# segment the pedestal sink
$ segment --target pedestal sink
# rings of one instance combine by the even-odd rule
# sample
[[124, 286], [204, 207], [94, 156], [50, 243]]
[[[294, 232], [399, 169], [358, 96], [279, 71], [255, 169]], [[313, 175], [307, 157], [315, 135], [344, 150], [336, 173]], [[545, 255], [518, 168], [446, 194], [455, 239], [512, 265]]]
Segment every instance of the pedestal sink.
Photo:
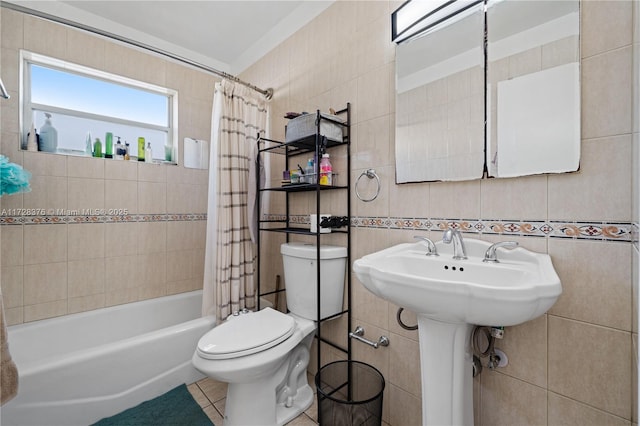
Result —
[[422, 381], [422, 401], [423, 425], [473, 425], [472, 358], [470, 343], [470, 335], [474, 325], [509, 326], [520, 324], [544, 314], [555, 302], [562, 291], [561, 284], [548, 255], [537, 253], [521, 248], [511, 250], [497, 249], [498, 263], [482, 262], [491, 243], [475, 239], [464, 239], [468, 259], [454, 261], [452, 244], [435, 243], [439, 256], [426, 256], [427, 248], [421, 243], [400, 244], [365, 256], [355, 261], [353, 267], [355, 273], [367, 289], [378, 296], [416, 313], [418, 320]]

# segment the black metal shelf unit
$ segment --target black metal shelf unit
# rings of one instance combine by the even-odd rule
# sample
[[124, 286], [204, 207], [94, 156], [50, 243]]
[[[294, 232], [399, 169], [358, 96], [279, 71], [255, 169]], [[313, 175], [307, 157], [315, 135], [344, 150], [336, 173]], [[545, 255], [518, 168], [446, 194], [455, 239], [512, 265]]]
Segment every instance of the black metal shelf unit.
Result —
[[[320, 259], [321, 238], [328, 235], [342, 234], [346, 239], [347, 256], [346, 287], [346, 310], [322, 320], [321, 315], [321, 274], [320, 261], [316, 262], [317, 268], [317, 326], [316, 330], [317, 354], [317, 371], [322, 367], [321, 356], [322, 343], [326, 344], [345, 353], [348, 360], [351, 360], [351, 339], [346, 338], [346, 347], [331, 341], [322, 335], [322, 323], [341, 315], [347, 315], [347, 328], [345, 337], [352, 328], [351, 307], [352, 286], [350, 270], [351, 260], [351, 178], [349, 172], [351, 168], [350, 150], [351, 134], [351, 108], [348, 102], [345, 108], [334, 113], [345, 120], [335, 120], [317, 111], [315, 120], [316, 130], [315, 134], [294, 141], [284, 142], [258, 137], [258, 157], [261, 162], [266, 154], [277, 154], [285, 156], [285, 168], [290, 169], [290, 158], [307, 153], [315, 153], [315, 158], [319, 160], [323, 149], [328, 152], [333, 148], [342, 146], [346, 147], [346, 170], [340, 170], [346, 177], [346, 185], [327, 186], [318, 184], [295, 184], [264, 188], [260, 187], [259, 178], [257, 183], [259, 231], [257, 237], [257, 279], [258, 309], [260, 309], [260, 297], [287, 290], [261, 292], [261, 232], [277, 232], [286, 234], [286, 241], [289, 242], [289, 236], [296, 234], [316, 237], [317, 259]], [[290, 203], [295, 201], [295, 194], [300, 193], [316, 192], [316, 213], [320, 218], [322, 195], [326, 191], [344, 191], [346, 201], [346, 215], [350, 222], [342, 229], [332, 229], [330, 234], [310, 232], [309, 228], [291, 223]], [[285, 192], [285, 218], [273, 219], [262, 219], [262, 195], [266, 192]], [[343, 141], [328, 140], [321, 135], [321, 121], [327, 121], [343, 127]], [[319, 163], [317, 169], [319, 175]]]

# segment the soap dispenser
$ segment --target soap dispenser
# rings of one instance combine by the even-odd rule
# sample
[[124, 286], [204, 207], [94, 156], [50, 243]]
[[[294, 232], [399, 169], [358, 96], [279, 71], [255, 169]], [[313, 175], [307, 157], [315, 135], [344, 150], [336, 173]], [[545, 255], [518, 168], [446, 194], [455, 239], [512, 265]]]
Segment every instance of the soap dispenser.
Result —
[[145, 162], [150, 163], [154, 162], [153, 161], [153, 155], [152, 148], [150, 142], [148, 142], [147, 145], [145, 152]]
[[114, 150], [115, 152], [115, 159], [118, 160], [124, 160], [125, 151], [125, 147], [124, 146], [121, 142], [120, 138], [118, 135]]
[[46, 118], [45, 123], [40, 130], [40, 150], [48, 152], [56, 152], [57, 148], [57, 130], [52, 126], [51, 119], [51, 114], [45, 113]]

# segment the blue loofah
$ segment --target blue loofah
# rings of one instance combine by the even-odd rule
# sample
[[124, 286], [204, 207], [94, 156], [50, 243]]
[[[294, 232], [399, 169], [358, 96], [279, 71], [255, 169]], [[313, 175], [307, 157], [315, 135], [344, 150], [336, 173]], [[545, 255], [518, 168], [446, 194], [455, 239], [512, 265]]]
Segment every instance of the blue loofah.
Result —
[[32, 191], [29, 185], [29, 181], [31, 177], [31, 173], [23, 169], [21, 166], [14, 163], [10, 163], [8, 158], [4, 155], [0, 155], [0, 197], [5, 194], [9, 195], [11, 194]]

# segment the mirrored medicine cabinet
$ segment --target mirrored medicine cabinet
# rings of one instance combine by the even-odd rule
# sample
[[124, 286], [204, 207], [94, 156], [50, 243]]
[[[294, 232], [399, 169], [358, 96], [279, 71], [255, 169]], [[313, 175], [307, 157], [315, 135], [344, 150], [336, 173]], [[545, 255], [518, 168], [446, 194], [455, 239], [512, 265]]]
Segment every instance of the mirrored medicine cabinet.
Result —
[[513, 177], [547, 173], [578, 171], [580, 156], [580, 97], [579, 0], [491, 0], [477, 3], [433, 26], [418, 36], [396, 46], [396, 182], [455, 181], [478, 179], [485, 177]]

